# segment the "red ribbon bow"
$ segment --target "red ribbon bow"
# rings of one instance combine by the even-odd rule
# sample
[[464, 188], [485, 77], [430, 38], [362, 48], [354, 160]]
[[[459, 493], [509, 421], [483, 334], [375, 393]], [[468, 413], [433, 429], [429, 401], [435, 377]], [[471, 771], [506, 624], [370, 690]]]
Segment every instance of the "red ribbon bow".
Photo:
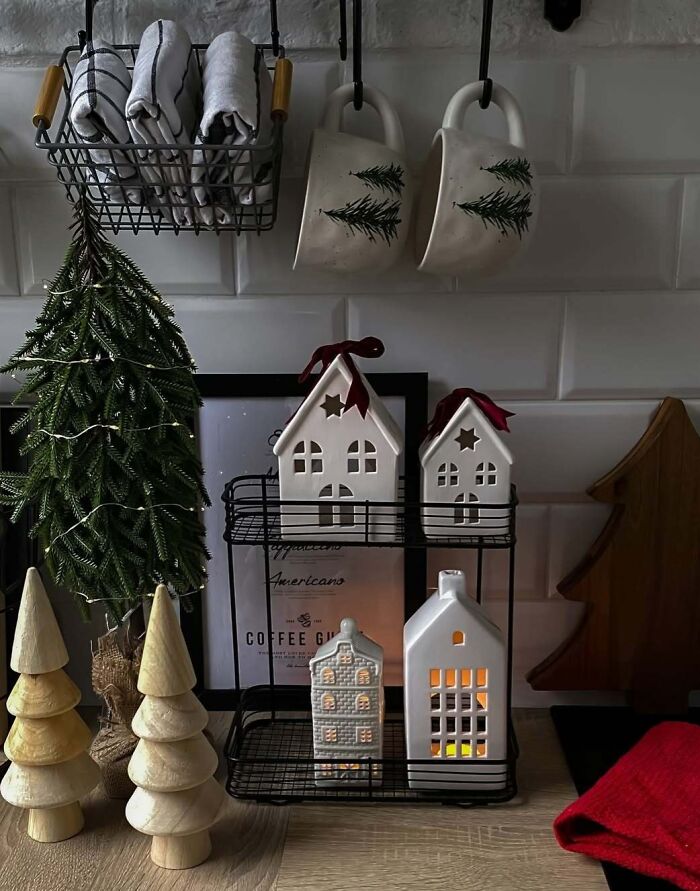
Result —
[[501, 408], [487, 395], [469, 388], [459, 388], [454, 390], [437, 404], [434, 415], [427, 428], [425, 439], [432, 439], [442, 432], [456, 412], [467, 398], [471, 398], [491, 422], [495, 429], [509, 432], [507, 418], [513, 416], [514, 413]]
[[375, 337], [366, 337], [361, 340], [348, 340], [318, 347], [314, 352], [309, 362], [299, 377], [299, 382], [304, 383], [313, 371], [317, 364], [321, 363], [321, 375], [326, 370], [337, 356], [341, 355], [352, 377], [343, 411], [346, 412], [356, 405], [363, 419], [369, 407], [369, 395], [359, 371], [352, 358], [352, 354], [365, 358], [378, 358], [384, 353], [385, 347], [381, 340]]

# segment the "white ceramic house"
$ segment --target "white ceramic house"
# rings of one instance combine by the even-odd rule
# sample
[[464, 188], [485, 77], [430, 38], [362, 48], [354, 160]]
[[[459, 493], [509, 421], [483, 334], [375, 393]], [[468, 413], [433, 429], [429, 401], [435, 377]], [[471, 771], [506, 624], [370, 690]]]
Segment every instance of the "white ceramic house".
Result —
[[484, 762], [506, 758], [507, 751], [507, 653], [502, 634], [473, 599], [467, 596], [464, 572], [457, 570], [446, 570], [439, 573], [438, 589], [407, 622], [404, 629], [404, 701], [407, 756], [409, 760], [430, 759], [430, 763], [409, 765], [408, 774], [410, 788], [427, 791], [437, 789], [494, 790], [505, 788], [507, 767]]
[[[403, 449], [403, 438], [400, 428], [360, 371], [359, 373], [369, 396], [369, 406], [364, 419], [357, 407], [343, 410], [353, 377], [342, 356], [338, 356], [328, 367], [286, 427], [273, 448], [279, 462], [280, 499], [284, 501], [314, 501], [313, 505], [282, 508], [282, 534], [298, 540], [330, 536], [333, 540], [357, 540], [365, 535], [366, 505], [356, 506], [358, 501], [393, 502], [397, 499], [399, 457]], [[369, 506], [369, 538], [376, 541], [394, 536], [395, 532], [391, 509]]]
[[512, 456], [495, 429], [475, 402], [467, 397], [450, 419], [442, 431], [424, 446], [421, 456], [423, 502], [439, 504], [434, 507], [424, 507], [422, 513], [424, 532], [428, 538], [505, 534], [508, 530], [509, 512], [507, 508], [487, 508], [489, 504], [507, 504], [510, 499], [510, 491]]
[[[360, 632], [354, 619], [346, 618], [341, 621], [340, 632], [320, 648], [310, 661], [314, 754], [315, 759], [330, 759], [315, 765], [315, 779], [318, 786], [332, 786], [349, 783], [366, 785], [368, 778], [368, 758], [380, 759], [382, 755], [382, 738], [384, 707], [383, 682], [383, 648]], [[373, 765], [373, 783], [381, 780], [381, 765]]]

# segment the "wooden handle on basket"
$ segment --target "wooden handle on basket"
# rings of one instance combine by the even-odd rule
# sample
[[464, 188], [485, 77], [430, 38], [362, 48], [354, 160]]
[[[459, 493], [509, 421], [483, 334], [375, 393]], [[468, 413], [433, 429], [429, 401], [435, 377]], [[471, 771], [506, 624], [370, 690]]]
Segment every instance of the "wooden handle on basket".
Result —
[[292, 76], [293, 66], [291, 61], [285, 57], [277, 60], [275, 67], [272, 100], [272, 108], [271, 113], [273, 117], [279, 116], [286, 121], [288, 117], [292, 82]]
[[63, 68], [55, 65], [50, 65], [46, 70], [36, 102], [32, 118], [33, 126], [38, 127], [42, 122], [47, 130], [51, 125], [58, 101], [64, 82], [64, 73]]

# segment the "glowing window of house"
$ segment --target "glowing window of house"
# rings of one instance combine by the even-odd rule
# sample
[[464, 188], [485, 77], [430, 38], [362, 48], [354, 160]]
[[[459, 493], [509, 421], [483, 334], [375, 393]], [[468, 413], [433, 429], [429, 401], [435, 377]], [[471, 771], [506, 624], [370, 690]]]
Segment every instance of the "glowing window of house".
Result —
[[479, 687], [487, 687], [488, 683], [488, 670], [485, 668], [477, 668], [476, 673], [476, 685]]
[[448, 486], [455, 487], [459, 485], [459, 468], [454, 463], [450, 462], [449, 464], [443, 462], [438, 468], [437, 483], [438, 487], [444, 487]]
[[353, 663], [353, 654], [349, 646], [346, 645], [339, 648], [338, 660], [339, 664], [344, 665], [348, 665]]
[[358, 727], [357, 730], [357, 742], [363, 744], [372, 743], [374, 738], [373, 729], [369, 727]]
[[336, 743], [338, 736], [337, 727], [325, 727], [324, 730], [324, 741], [331, 743]]
[[335, 698], [332, 694], [326, 693], [322, 698], [322, 707], [324, 711], [334, 711], [336, 707], [336, 702]]
[[459, 630], [455, 630], [452, 635], [452, 645], [465, 645], [465, 636], [464, 632]]
[[356, 699], [356, 711], [368, 711], [370, 708], [370, 698], [365, 694], [359, 694]]
[[358, 685], [368, 685], [370, 682], [370, 670], [366, 668], [362, 668], [357, 671], [356, 677], [356, 681]]
[[293, 452], [294, 456], [293, 465], [294, 474], [303, 474], [310, 470], [311, 474], [321, 474], [323, 471], [323, 466], [322, 447], [317, 443], [312, 441], [308, 444], [303, 441], [299, 441], [295, 446]]
[[321, 679], [324, 684], [335, 684], [336, 680], [335, 673], [332, 668], [324, 667], [321, 674]]
[[440, 686], [440, 669], [436, 668], [432, 668], [429, 670], [430, 682], [430, 686], [434, 688]]
[[453, 669], [445, 669], [445, 686], [453, 688], [457, 686], [457, 674], [456, 670], [452, 668]]
[[472, 680], [472, 673], [470, 669], [461, 669], [460, 676], [460, 684], [462, 688], [470, 688]]
[[329, 777], [333, 775], [333, 765], [325, 763], [320, 765], [319, 766], [319, 774], [322, 776]]

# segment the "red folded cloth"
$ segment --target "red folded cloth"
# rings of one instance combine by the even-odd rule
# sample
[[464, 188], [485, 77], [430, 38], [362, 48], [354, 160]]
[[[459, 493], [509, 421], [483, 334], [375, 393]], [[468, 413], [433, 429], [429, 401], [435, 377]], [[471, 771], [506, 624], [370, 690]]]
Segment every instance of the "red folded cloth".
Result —
[[553, 824], [558, 843], [565, 849], [621, 865], [639, 873], [669, 881], [688, 891], [700, 891], [700, 727], [682, 722], [665, 722], [653, 728], [590, 789], [561, 813]]

